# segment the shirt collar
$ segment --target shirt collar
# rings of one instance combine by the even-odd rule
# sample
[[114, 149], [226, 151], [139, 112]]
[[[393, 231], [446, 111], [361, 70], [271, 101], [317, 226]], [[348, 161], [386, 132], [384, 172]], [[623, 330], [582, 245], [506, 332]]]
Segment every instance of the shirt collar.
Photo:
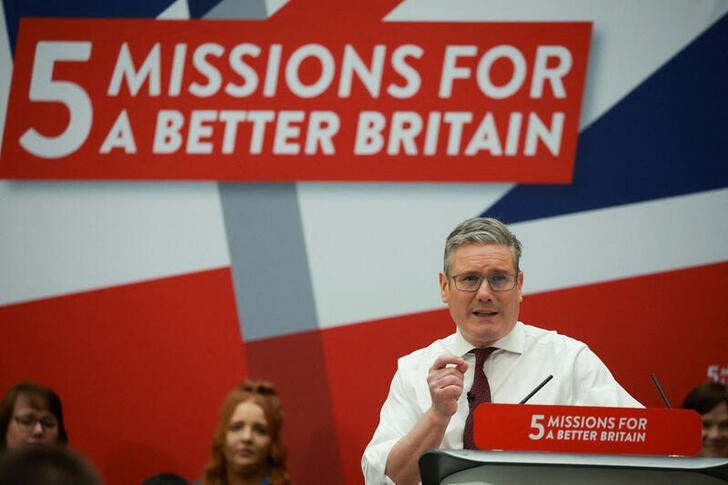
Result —
[[[509, 333], [494, 343], [493, 347], [515, 353], [522, 354], [525, 343], [525, 335], [523, 325], [519, 320]], [[452, 353], [455, 355], [463, 356], [473, 349], [473, 345], [468, 342], [462, 335], [458, 326], [455, 337], [452, 343]]]

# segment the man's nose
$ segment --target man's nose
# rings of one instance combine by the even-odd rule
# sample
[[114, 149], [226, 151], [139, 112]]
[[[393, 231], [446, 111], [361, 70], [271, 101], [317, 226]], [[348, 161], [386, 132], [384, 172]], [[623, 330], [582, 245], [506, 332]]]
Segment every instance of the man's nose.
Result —
[[487, 279], [483, 279], [482, 283], [477, 291], [477, 295], [478, 299], [482, 301], [486, 301], [492, 299], [493, 293], [491, 288]]

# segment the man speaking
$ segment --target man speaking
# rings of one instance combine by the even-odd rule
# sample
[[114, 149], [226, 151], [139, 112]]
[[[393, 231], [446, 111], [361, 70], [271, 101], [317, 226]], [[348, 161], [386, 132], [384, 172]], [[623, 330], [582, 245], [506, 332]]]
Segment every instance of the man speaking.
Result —
[[551, 374], [552, 379], [530, 399], [530, 403], [567, 405], [641, 407], [616, 381], [601, 360], [583, 343], [555, 332], [541, 329], [518, 321], [524, 275], [519, 266], [522, 245], [504, 224], [491, 218], [471, 218], [459, 224], [447, 238], [444, 256], [444, 268], [439, 277], [442, 301], [447, 304], [456, 328], [455, 333], [399, 359], [388, 396], [381, 410], [379, 424], [361, 459], [366, 484], [415, 484], [420, 481], [418, 459], [423, 451], [433, 448], [453, 449], [474, 448], [472, 414], [479, 402], [518, 403]]

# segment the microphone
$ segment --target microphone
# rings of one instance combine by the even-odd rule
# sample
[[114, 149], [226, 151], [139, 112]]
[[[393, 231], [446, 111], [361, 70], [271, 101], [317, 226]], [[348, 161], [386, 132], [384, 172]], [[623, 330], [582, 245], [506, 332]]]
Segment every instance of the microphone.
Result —
[[655, 385], [665, 404], [668, 409], [672, 408], [672, 407], [663, 390], [655, 374], [651, 373], [651, 378]]
[[520, 404], [524, 404], [525, 403], [534, 395], [549, 381], [553, 378], [553, 375], [550, 375], [545, 379], [535, 388], [522, 400], [518, 403]]

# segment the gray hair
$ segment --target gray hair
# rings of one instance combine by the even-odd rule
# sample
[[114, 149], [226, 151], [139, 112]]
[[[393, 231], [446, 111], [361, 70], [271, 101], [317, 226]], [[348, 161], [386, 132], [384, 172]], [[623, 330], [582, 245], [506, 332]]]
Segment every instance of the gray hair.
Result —
[[472, 243], [483, 244], [500, 244], [510, 247], [513, 257], [514, 268], [518, 273], [521, 254], [521, 243], [511, 231], [501, 222], [493, 218], [487, 218], [478, 217], [468, 219], [459, 224], [450, 234], [447, 238], [444, 255], [444, 272], [446, 276], [450, 276], [449, 272], [452, 264], [452, 260], [455, 250], [461, 246]]

